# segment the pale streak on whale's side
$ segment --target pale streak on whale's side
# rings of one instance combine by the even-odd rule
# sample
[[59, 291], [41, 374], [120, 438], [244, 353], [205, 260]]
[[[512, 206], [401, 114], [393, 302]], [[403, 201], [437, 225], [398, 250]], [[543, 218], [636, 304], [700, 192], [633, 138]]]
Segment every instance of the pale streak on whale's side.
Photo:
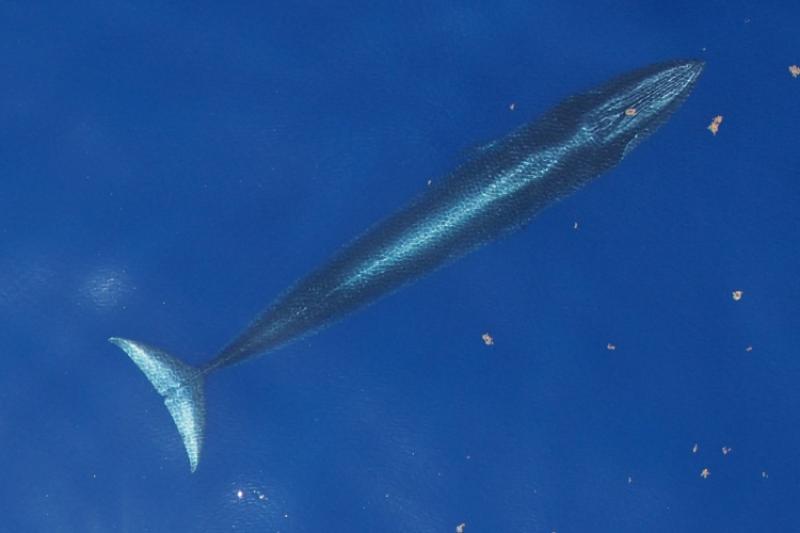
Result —
[[667, 120], [688, 96], [703, 70], [704, 62], [691, 60], [660, 63], [625, 74], [591, 90], [567, 98], [543, 116], [479, 150], [474, 158], [457, 167], [449, 176], [401, 210], [377, 224], [343, 248], [327, 262], [287, 290], [207, 364], [196, 369], [161, 350], [136, 341], [113, 337], [109, 340], [121, 348], [142, 371], [163, 399], [180, 433], [193, 473], [199, 464], [204, 434], [205, 409], [203, 390], [205, 376], [224, 367], [263, 354], [322, 327], [529, 221], [537, 212], [617, 165], [635, 146]]

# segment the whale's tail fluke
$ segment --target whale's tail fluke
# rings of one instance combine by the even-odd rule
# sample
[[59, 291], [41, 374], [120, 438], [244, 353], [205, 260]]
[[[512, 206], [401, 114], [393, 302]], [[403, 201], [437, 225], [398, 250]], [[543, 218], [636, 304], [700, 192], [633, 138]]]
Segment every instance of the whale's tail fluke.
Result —
[[195, 471], [199, 461], [203, 440], [205, 413], [203, 386], [203, 373], [160, 350], [132, 340], [113, 337], [108, 340], [123, 350], [142, 371], [160, 395], [164, 397], [164, 402], [177, 427], [189, 459], [191, 471]]

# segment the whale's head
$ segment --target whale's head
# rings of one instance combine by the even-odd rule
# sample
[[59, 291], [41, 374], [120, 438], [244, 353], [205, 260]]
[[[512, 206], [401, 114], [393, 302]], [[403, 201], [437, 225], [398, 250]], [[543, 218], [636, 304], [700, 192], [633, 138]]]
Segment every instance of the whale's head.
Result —
[[577, 123], [583, 138], [589, 140], [599, 148], [605, 150], [611, 149], [620, 159], [626, 156], [632, 149], [664, 123], [688, 96], [704, 69], [704, 62], [697, 60], [687, 60], [656, 64], [631, 72], [579, 96], [583, 100], [582, 111]]

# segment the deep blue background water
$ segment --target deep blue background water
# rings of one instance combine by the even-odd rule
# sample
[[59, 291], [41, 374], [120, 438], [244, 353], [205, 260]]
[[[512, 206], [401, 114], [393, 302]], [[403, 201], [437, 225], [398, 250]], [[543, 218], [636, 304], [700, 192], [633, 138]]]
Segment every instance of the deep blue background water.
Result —
[[[786, 68], [800, 61], [799, 6], [742, 2], [615, 3], [591, 6], [550, 2], [428, 3], [168, 3], [162, 2], [0, 3], [0, 353], [0, 531], [111, 531], [452, 532], [461, 522], [472, 532], [790, 531], [800, 528], [797, 505], [800, 488], [799, 173], [800, 82]], [[199, 471], [192, 475], [172, 420], [143, 376], [106, 338], [118, 334], [162, 346], [196, 364], [207, 360], [277, 294], [366, 227], [400, 206], [458, 163], [469, 150], [540, 114], [562, 98], [633, 68], [675, 57], [701, 57], [709, 64], [693, 95], [669, 123], [614, 171], [538, 217], [527, 229], [473, 254], [315, 336], [256, 361], [221, 372], [207, 383], [207, 439]], [[719, 113], [725, 120], [715, 138], [705, 127]], [[484, 331], [495, 337], [494, 347], [480, 342]]]

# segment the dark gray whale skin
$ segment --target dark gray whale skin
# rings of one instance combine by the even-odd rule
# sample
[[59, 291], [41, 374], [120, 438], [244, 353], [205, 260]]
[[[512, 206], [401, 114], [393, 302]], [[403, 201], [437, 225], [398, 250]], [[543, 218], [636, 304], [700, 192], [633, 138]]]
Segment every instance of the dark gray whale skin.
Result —
[[455, 169], [452, 173], [406, 207], [376, 225], [337, 252], [331, 260], [290, 288], [205, 366], [195, 368], [157, 348], [132, 340], [114, 337], [108, 340], [121, 348], [143, 372], [164, 400], [183, 440], [192, 472], [197, 468], [201, 454], [205, 423], [204, 379], [210, 372], [267, 352], [318, 329], [529, 221], [537, 212], [617, 165], [634, 147], [667, 120], [688, 96], [705, 66], [701, 61], [689, 60], [660, 63], [625, 74], [591, 90], [570, 97], [537, 120], [478, 150], [476, 156]]
[[339, 251], [330, 261], [295, 285], [259, 316], [247, 329], [206, 366], [206, 372], [259, 355], [335, 321], [350, 312], [529, 221], [538, 211], [617, 165], [633, 146], [663, 123], [685, 99], [704, 67], [699, 61], [678, 61], [654, 65], [619, 77], [596, 89], [568, 98], [543, 117], [478, 150], [478, 154], [408, 206], [378, 224]]

